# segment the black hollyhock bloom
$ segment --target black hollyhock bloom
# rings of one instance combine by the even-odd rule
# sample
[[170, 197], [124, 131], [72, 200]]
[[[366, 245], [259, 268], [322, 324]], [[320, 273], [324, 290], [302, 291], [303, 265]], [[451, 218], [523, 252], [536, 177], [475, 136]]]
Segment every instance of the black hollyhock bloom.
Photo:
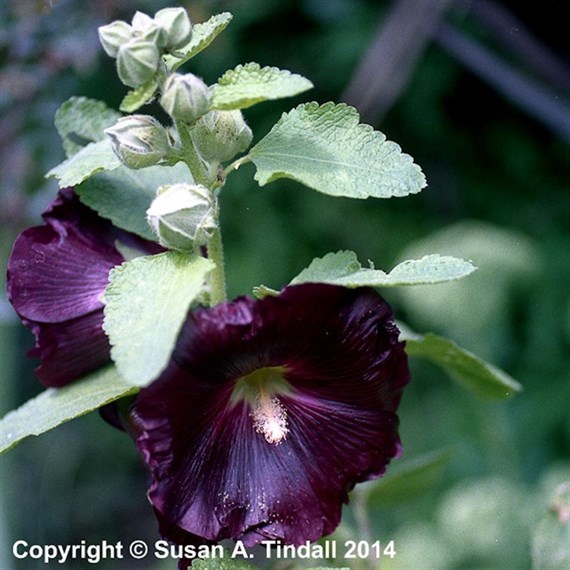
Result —
[[169, 365], [156, 381], [142, 389], [130, 414], [130, 429], [153, 476], [148, 495], [159, 519], [163, 536], [177, 543], [199, 539], [216, 542], [226, 538], [242, 540], [248, 547], [270, 538], [299, 545], [331, 533], [339, 524], [342, 507], [355, 483], [380, 477], [391, 459], [400, 453], [397, 410], [403, 388], [409, 380], [407, 360], [389, 305], [372, 289], [353, 290], [325, 284], [306, 284], [286, 287], [279, 296], [255, 300], [243, 297], [208, 309], [202, 307], [188, 314]]
[[103, 316], [102, 296], [108, 282], [109, 270], [126, 260], [119, 249], [123, 247], [139, 254], [149, 254], [164, 251], [160, 246], [117, 228], [81, 203], [70, 187], [61, 191], [43, 215], [44, 224], [24, 231], [17, 236], [8, 265], [7, 291], [9, 299], [23, 322], [35, 334], [36, 344], [28, 356], [40, 357], [41, 363], [36, 370], [37, 375], [45, 386], [60, 387], [110, 362], [110, 349], [108, 340], [102, 328]]

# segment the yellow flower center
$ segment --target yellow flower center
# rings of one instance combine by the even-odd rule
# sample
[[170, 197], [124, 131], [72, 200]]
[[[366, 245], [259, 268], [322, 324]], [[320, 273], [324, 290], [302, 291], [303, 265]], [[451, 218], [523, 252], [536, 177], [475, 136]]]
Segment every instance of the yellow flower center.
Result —
[[265, 367], [257, 370], [241, 378], [237, 381], [232, 394], [230, 402], [234, 405], [244, 399], [252, 409], [250, 415], [253, 421], [253, 427], [257, 433], [262, 434], [268, 443], [278, 445], [287, 437], [288, 431], [287, 410], [277, 396], [291, 392], [291, 387], [283, 377], [284, 367]]

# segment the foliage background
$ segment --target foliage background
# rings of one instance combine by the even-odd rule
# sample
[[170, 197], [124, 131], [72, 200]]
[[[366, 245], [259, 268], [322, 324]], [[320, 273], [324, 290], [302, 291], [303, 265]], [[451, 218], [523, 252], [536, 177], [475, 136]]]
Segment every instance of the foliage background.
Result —
[[[387, 270], [409, 253], [451, 253], [471, 259], [482, 269], [460, 285], [386, 294], [400, 318], [420, 331], [446, 333], [506, 370], [524, 385], [524, 392], [506, 403], [478, 400], [422, 361], [412, 361], [413, 377], [400, 410], [404, 455], [398, 463], [450, 449], [450, 459], [434, 483], [416, 494], [401, 492], [401, 501], [389, 503], [377, 492], [369, 510], [368, 530], [372, 539], [395, 540], [398, 555], [382, 568], [529, 568], [559, 484], [570, 479], [570, 427], [567, 410], [570, 399], [570, 303], [569, 84], [567, 31], [561, 12], [563, 2], [523, 3], [512, 1], [423, 0], [396, 2], [385, 0], [195, 0], [175, 3], [186, 7], [196, 23], [227, 9], [235, 19], [211, 47], [185, 67], [212, 83], [228, 68], [249, 61], [289, 69], [310, 78], [317, 88], [295, 100], [262, 104], [244, 113], [259, 140], [284, 111], [303, 100], [347, 100], [357, 106], [365, 119], [400, 144], [423, 167], [430, 185], [421, 195], [387, 201], [332, 199], [283, 180], [261, 190], [252, 180], [251, 165], [233, 176], [223, 195], [223, 219], [230, 295], [246, 294], [259, 283], [279, 288], [316, 256], [347, 248]], [[125, 90], [97, 42], [96, 27], [118, 18], [129, 20], [136, 9], [152, 13], [172, 2], [141, 0], [0, 0], [1, 151], [0, 252], [4, 266], [16, 232], [39, 221], [39, 215], [55, 194], [57, 186], [42, 175], [64, 157], [53, 123], [53, 113], [70, 95], [94, 96], [117, 108]], [[10, 545], [18, 538], [36, 544], [156, 540], [156, 524], [144, 496], [148, 477], [128, 439], [91, 414], [34, 440], [25, 441], [0, 462], [0, 567], [33, 569], [44, 565], [12, 560]], [[0, 413], [13, 408], [40, 390], [24, 351], [32, 346], [31, 335], [18, 323], [4, 295], [0, 307]], [[391, 20], [395, 6], [404, 9], [428, 10], [435, 24], [413, 59], [413, 41], [398, 53], [404, 22]], [[355, 74], [379, 34], [392, 21], [394, 34], [373, 62], [369, 81], [359, 83]], [[450, 30], [485, 52], [467, 49], [484, 70], [468, 69], [460, 44], [450, 45]], [[374, 77], [391, 66], [401, 75], [388, 75], [368, 106], [363, 102]], [[497, 59], [509, 69], [493, 83], [483, 77]], [[548, 74], [548, 65], [531, 65], [545, 48], [559, 64]], [[521, 106], [521, 79], [534, 85], [530, 105]], [[351, 506], [345, 518], [348, 531], [355, 514]], [[540, 561], [536, 555], [534, 568], [556, 568]], [[147, 560], [139, 568], [160, 568]], [[117, 568], [110, 561], [100, 568]]]

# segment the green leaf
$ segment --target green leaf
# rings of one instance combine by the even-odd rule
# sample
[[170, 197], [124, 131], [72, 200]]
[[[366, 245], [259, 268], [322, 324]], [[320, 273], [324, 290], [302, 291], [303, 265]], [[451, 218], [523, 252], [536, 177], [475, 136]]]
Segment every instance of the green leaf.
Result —
[[256, 63], [250, 63], [243, 65], [238, 65], [234, 70], [229, 70], [219, 79], [217, 84], [213, 86], [212, 108], [224, 110], [243, 109], [264, 101], [278, 99], [293, 96], [312, 88], [313, 84], [307, 79], [299, 75], [286, 70], [281, 70], [275, 67], [261, 67]]
[[435, 330], [465, 346], [469, 346], [472, 351], [491, 359], [498, 353], [505, 352], [496, 340], [503, 339], [508, 343], [513, 333], [513, 293], [527, 295], [539, 287], [543, 259], [539, 248], [527, 235], [479, 221], [464, 220], [458, 223], [445, 227], [407, 247], [401, 254], [405, 258], [414, 258], [427, 251], [474, 260], [479, 269], [467, 281], [447, 283], [430, 289], [422, 287], [402, 288], [397, 291], [398, 298], [420, 330]]
[[481, 397], [491, 399], [505, 399], [522, 390], [522, 386], [515, 380], [503, 371], [461, 347], [447, 338], [431, 333], [421, 335], [412, 332], [403, 325], [398, 324], [401, 331], [400, 339], [406, 341], [406, 351], [409, 356], [417, 356], [426, 358], [445, 370], [449, 375], [461, 385]]
[[47, 173], [46, 177], [54, 177], [58, 179], [58, 183], [60, 188], [75, 186], [83, 182], [88, 178], [101, 171], [111, 171], [119, 167], [122, 163], [113, 151], [110, 139], [103, 139], [105, 140], [91, 143], [86, 146], [52, 169]]
[[373, 482], [362, 486], [362, 491], [370, 508], [376, 509], [401, 503], [409, 500], [413, 500], [433, 487], [441, 477], [446, 466], [454, 454], [448, 449], [427, 454], [405, 463], [394, 465], [382, 479]]
[[192, 179], [186, 166], [181, 162], [171, 167], [154, 166], [138, 170], [132, 170], [122, 165], [112, 172], [103, 172], [87, 180], [75, 189], [83, 203], [96, 211], [103, 217], [111, 220], [115, 226], [136, 234], [144, 238], [155, 241], [156, 237], [146, 221], [146, 212], [156, 195], [156, 190], [160, 185], [184, 182], [192, 183]]
[[459, 258], [448, 256], [444, 256], [437, 254], [431, 254], [416, 260], [407, 260], [402, 262], [392, 269], [388, 275], [390, 282], [390, 286], [434, 284], [452, 281], [468, 276], [478, 268], [470, 262]]
[[39, 435], [50, 430], [67, 421], [87, 413], [122, 397], [136, 393], [138, 390], [122, 378], [114, 366], [109, 366], [62, 388], [50, 388], [25, 403], [19, 408], [6, 414], [0, 421], [0, 453], [4, 452], [17, 444], [27, 437]]
[[154, 78], [136, 89], [129, 91], [120, 104], [120, 110], [127, 113], [133, 113], [152, 99], [154, 95], [158, 85], [156, 78]]
[[398, 197], [419, 192], [426, 184], [425, 178], [420, 168], [409, 155], [402, 153], [399, 146], [368, 125], [359, 124], [359, 115], [355, 109], [344, 104], [327, 103], [321, 106], [314, 102], [301, 105], [285, 114], [272, 129], [250, 152], [249, 156], [257, 168], [255, 178], [261, 186], [280, 178], [290, 178], [325, 194], [355, 198], [377, 197], [381, 198]]
[[81, 97], [72, 97], [59, 108], [55, 115], [55, 125], [62, 139], [63, 146], [67, 156], [72, 156], [90, 143], [104, 140], [106, 136], [104, 130], [116, 123], [121, 114], [114, 110], [107, 107], [102, 101]]
[[[476, 269], [471, 263], [454, 257], [436, 255], [429, 255], [417, 260], [408, 260], [401, 263], [388, 273], [372, 268], [363, 268], [357, 259], [356, 254], [350, 251], [340, 251], [336, 253], [330, 253], [321, 258], [314, 259], [312, 263], [290, 282], [296, 284], [308, 282], [318, 282], [334, 284], [350, 288], [367, 286], [374, 287], [391, 287], [395, 286], [433, 284], [454, 280], [468, 275]], [[260, 294], [268, 294], [264, 289]]]
[[172, 71], [176, 71], [179, 67], [210, 45], [210, 44], [227, 26], [233, 18], [232, 13], [224, 12], [210, 17], [206, 22], [195, 24], [192, 29], [192, 37], [188, 44], [179, 50], [174, 54], [166, 55], [164, 59], [168, 68]]
[[194, 559], [192, 566], [187, 570], [255, 570], [255, 567], [237, 558], [232, 558], [232, 555], [230, 551], [226, 550], [224, 554], [224, 558], [198, 559], [199, 558]]
[[207, 274], [214, 268], [213, 262], [207, 259], [177, 252], [169, 251], [158, 255], [138, 257], [115, 268], [109, 274], [109, 284], [104, 295], [105, 308], [103, 328], [109, 337], [111, 345], [111, 355], [119, 371], [128, 382], [143, 387], [157, 377], [167, 365], [181, 326], [192, 303], [202, 291]]

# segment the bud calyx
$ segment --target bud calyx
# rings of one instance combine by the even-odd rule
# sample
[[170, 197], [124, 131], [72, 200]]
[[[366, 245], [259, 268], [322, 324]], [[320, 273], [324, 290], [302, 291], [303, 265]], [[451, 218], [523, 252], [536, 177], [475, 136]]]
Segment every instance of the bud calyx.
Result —
[[106, 134], [111, 138], [113, 149], [122, 162], [127, 166], [133, 169], [143, 168], [157, 164], [169, 156], [171, 149], [166, 131], [162, 125], [152, 116], [144, 115], [130, 115], [119, 119], [115, 125], [105, 130]]
[[133, 30], [131, 26], [125, 22], [117, 20], [105, 26], [99, 27], [98, 32], [100, 42], [106, 53], [111, 57], [116, 58], [120, 47], [131, 39], [133, 34]]
[[194, 251], [196, 247], [207, 244], [216, 228], [214, 199], [210, 191], [202, 185], [180, 183], [159, 187], [156, 197], [147, 211], [147, 219], [149, 224], [158, 237], [160, 244], [167, 248], [182, 251]]
[[183, 75], [174, 73], [168, 78], [163, 89], [163, 94], [160, 100], [161, 105], [172, 118], [183, 121], [189, 124], [193, 124], [203, 115], [208, 111], [210, 103], [210, 91], [208, 87], [201, 79], [190, 73]]
[[252, 141], [252, 131], [246, 123], [241, 112], [237, 110], [230, 111], [210, 111], [198, 120], [191, 132], [193, 142], [201, 156], [208, 161], [216, 160], [222, 162], [230, 160], [237, 154], [246, 150]]
[[134, 38], [121, 46], [118, 51], [116, 63], [118, 76], [125, 85], [136, 88], [150, 81], [156, 74], [158, 70], [160, 62], [160, 52], [154, 43], [145, 39]]
[[165, 47], [168, 50], [174, 50], [182, 47], [189, 42], [191, 38], [192, 28], [190, 19], [186, 11], [182, 8], [166, 8], [158, 11], [155, 15], [154, 21], [160, 28], [164, 30], [166, 38]]

